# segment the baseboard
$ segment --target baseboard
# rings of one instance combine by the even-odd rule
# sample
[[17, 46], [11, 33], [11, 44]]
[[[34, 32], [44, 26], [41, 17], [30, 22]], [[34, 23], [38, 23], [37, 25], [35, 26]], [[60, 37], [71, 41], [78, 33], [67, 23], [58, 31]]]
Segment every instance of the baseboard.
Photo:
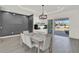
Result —
[[12, 35], [0, 37], [1, 38], [8, 38], [13, 37], [20, 36], [20, 34], [15, 34], [17, 35]]
[[79, 39], [75, 38], [71, 38], [70, 36], [70, 39], [74, 39], [79, 40]]

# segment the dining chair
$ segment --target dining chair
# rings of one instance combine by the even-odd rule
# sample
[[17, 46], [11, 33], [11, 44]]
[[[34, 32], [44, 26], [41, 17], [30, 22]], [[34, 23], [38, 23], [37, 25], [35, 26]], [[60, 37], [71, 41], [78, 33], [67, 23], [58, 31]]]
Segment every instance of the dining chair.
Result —
[[23, 31], [23, 33], [21, 33], [21, 38], [24, 44], [25, 44], [30, 48], [34, 47], [33, 43], [32, 43], [30, 35], [28, 31]]
[[[37, 44], [35, 46], [36, 48], [38, 48], [38, 53], [40, 52], [40, 50], [45, 51], [50, 48], [50, 43], [52, 43], [50, 42], [51, 41], [51, 38], [52, 37], [51, 34], [47, 34], [47, 35], [41, 35], [41, 37], [38, 38], [43, 39], [43, 42], [40, 42]], [[43, 36], [43, 37], [42, 37]]]

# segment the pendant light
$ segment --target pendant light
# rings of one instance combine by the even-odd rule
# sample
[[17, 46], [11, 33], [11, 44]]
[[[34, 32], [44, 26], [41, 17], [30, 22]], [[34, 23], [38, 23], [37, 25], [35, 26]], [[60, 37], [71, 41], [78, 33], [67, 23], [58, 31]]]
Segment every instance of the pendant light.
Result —
[[45, 14], [44, 13], [44, 5], [42, 5], [42, 13], [43, 14], [39, 15], [39, 19], [44, 19], [42, 20], [47, 19], [47, 15]]

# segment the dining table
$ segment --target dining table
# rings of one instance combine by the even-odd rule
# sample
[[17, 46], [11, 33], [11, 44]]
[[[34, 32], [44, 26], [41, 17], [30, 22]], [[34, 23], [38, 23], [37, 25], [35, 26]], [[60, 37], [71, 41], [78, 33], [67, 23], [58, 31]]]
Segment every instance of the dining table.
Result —
[[45, 36], [45, 34], [37, 33], [32, 33], [30, 34], [31, 38], [31, 42], [32, 41], [38, 44], [38, 54], [40, 51], [40, 43], [42, 42], [43, 43]]

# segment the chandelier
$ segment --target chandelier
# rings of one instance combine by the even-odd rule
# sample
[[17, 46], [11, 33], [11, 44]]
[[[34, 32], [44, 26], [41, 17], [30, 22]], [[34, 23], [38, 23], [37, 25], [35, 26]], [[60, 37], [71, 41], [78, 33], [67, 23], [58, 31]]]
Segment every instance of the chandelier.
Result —
[[42, 5], [42, 13], [43, 14], [39, 15], [39, 19], [44, 19], [42, 20], [47, 19], [47, 15], [45, 14], [44, 13], [44, 5]]

